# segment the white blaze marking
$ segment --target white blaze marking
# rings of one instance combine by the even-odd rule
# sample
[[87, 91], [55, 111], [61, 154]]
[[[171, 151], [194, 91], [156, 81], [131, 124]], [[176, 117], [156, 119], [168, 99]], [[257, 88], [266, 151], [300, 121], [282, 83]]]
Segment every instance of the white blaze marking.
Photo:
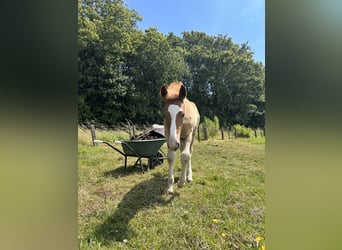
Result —
[[180, 113], [181, 109], [178, 105], [176, 105], [173, 104], [168, 107], [168, 111], [170, 114], [171, 119], [170, 132], [170, 136], [169, 141], [170, 141], [175, 144], [176, 142], [176, 117], [179, 111]]

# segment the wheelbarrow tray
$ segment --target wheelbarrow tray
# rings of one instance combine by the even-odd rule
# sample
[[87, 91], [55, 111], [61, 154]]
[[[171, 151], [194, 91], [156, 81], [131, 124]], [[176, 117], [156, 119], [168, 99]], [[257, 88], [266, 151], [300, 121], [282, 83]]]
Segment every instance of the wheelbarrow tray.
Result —
[[164, 138], [158, 138], [160, 139], [142, 140], [130, 140], [116, 141], [114, 142], [118, 143], [122, 145], [123, 152], [128, 156], [134, 156], [139, 157], [148, 158], [152, 157], [156, 155], [163, 144], [165, 143], [166, 139]]
[[148, 169], [156, 164], [160, 165], [165, 157], [166, 159], [165, 155], [160, 148], [166, 142], [166, 138], [157, 138], [159, 139], [141, 140], [131, 140], [113, 141], [122, 146], [122, 151], [110, 143], [105, 141], [99, 140], [94, 140], [94, 142], [103, 143], [107, 145], [125, 157], [125, 162], [124, 167], [126, 170], [127, 164], [127, 157], [130, 156], [138, 158], [134, 166], [139, 162], [142, 172], [144, 172], [142, 161], [141, 158], [148, 158]]

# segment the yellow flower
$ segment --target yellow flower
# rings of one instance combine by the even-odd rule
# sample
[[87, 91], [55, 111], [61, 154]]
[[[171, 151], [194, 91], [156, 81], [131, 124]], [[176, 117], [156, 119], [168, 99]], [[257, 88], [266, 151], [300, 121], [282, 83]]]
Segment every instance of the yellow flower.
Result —
[[225, 237], [226, 235], [223, 231], [221, 234], [221, 237]]
[[259, 236], [258, 237], [257, 236], [255, 240], [258, 248], [259, 245], [259, 242], [265, 238]]
[[262, 239], [263, 241], [263, 237], [258, 236], [255, 240], [257, 243], [261, 241]]
[[217, 219], [213, 219], [212, 221], [213, 223], [217, 223], [221, 221]]
[[261, 250], [265, 250], [267, 248], [265, 246], [261, 246]]

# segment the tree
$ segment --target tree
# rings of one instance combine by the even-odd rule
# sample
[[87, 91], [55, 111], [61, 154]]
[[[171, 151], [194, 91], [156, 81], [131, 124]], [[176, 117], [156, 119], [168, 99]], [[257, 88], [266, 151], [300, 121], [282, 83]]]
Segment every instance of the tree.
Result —
[[199, 108], [201, 114], [210, 117], [218, 116], [223, 125], [231, 125], [237, 123], [248, 125], [250, 119], [251, 109], [258, 101], [264, 90], [263, 87], [264, 75], [262, 65], [254, 62], [252, 56], [254, 55], [247, 44], [238, 45], [233, 43], [231, 38], [223, 35], [215, 36], [206, 35], [204, 32], [183, 32], [183, 46], [188, 53], [186, 55], [186, 62], [190, 70], [191, 76], [187, 84], [189, 87], [189, 96], [195, 100]]
[[183, 50], [177, 47], [173, 48], [169, 43], [167, 37], [154, 28], [150, 28], [140, 35], [140, 41], [135, 53], [130, 56], [127, 66], [127, 74], [130, 76], [131, 82], [134, 86], [134, 93], [129, 97], [133, 100], [131, 109], [135, 110], [135, 114], [130, 119], [134, 120], [137, 123], [144, 124], [149, 123], [162, 122], [161, 105], [161, 101], [159, 97], [159, 93], [160, 87], [174, 81], [181, 80], [189, 74], [182, 54]]
[[187, 86], [189, 99], [195, 101], [201, 115], [212, 118], [217, 116], [222, 126], [227, 126], [239, 123], [243, 125], [254, 127], [263, 127], [265, 122], [265, 109], [264, 86], [265, 70], [263, 64], [254, 62], [253, 53], [247, 43], [239, 45], [232, 42], [232, 38], [225, 35], [211, 36], [202, 32], [183, 32], [181, 38], [172, 33], [164, 35], [155, 28], [149, 28], [144, 31], [137, 29], [136, 24], [141, 18], [136, 11], [128, 9], [122, 0], [79, 0], [78, 26], [79, 50], [78, 56], [79, 74], [79, 86], [78, 90], [79, 108], [78, 119], [81, 124], [90, 121], [107, 125], [115, 125], [123, 121], [127, 118], [138, 124], [148, 124], [162, 121], [161, 108], [161, 101], [159, 97], [159, 91], [160, 87], [173, 81], [181, 81]]
[[134, 11], [128, 9], [121, 0], [79, 0], [79, 8], [78, 19], [79, 27], [78, 31], [79, 43], [79, 51], [78, 55], [79, 63], [79, 86], [78, 90], [79, 100], [79, 105], [82, 110], [88, 111], [79, 116], [80, 123], [89, 120], [94, 120], [100, 123], [114, 124], [120, 120], [122, 103], [123, 98], [129, 89], [128, 77], [124, 73], [124, 67], [126, 59], [126, 54], [133, 50], [132, 34], [136, 32], [136, 23], [141, 17]]
[[210, 86], [210, 77], [212, 74], [211, 70], [212, 60], [211, 46], [212, 44], [212, 39], [213, 38], [202, 32], [183, 32], [183, 45], [186, 52], [185, 59], [190, 71], [190, 77], [185, 83], [189, 90], [189, 98], [196, 101], [200, 114], [202, 114], [211, 117], [214, 115], [212, 107], [212, 92]]

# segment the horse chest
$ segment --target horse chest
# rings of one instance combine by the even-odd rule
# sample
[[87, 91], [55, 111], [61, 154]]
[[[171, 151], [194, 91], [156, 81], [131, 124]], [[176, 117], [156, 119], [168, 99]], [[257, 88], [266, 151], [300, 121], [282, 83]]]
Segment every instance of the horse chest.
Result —
[[193, 127], [192, 124], [188, 123], [183, 123], [182, 129], [181, 132], [180, 138], [183, 139], [189, 136], [189, 134], [193, 131]]

